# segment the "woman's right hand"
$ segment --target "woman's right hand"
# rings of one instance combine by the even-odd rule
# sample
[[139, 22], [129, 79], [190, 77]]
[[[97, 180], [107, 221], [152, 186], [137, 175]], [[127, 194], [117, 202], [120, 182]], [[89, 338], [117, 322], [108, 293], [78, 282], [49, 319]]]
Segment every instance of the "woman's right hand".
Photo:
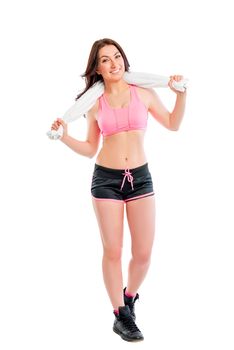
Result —
[[61, 124], [63, 127], [63, 134], [62, 138], [63, 137], [67, 135], [67, 125], [61, 118], [57, 118], [57, 120], [55, 120], [51, 127], [51, 130], [56, 130], [56, 132]]

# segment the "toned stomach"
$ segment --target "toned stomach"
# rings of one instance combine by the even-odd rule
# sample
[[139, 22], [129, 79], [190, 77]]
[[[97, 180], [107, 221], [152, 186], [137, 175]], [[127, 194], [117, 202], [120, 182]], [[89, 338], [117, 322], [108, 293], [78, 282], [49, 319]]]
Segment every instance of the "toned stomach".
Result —
[[144, 142], [144, 131], [138, 130], [131, 131], [127, 131], [116, 134], [109, 136], [103, 138], [103, 143], [102, 147], [99, 152], [96, 159], [96, 163], [102, 166], [117, 169], [135, 168], [142, 165], [146, 163], [147, 161], [143, 146]]

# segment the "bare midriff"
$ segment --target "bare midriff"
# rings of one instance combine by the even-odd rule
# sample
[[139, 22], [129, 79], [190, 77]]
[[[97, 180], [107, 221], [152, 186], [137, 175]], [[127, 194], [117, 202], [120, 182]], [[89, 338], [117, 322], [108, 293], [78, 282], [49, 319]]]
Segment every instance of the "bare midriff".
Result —
[[138, 167], [146, 163], [147, 161], [146, 156], [144, 150], [144, 136], [145, 132], [142, 130], [131, 130], [122, 132], [109, 136], [103, 137], [103, 142], [101, 150], [100, 150], [96, 159], [96, 164], [106, 167], [116, 169], [124, 169], [128, 168], [130, 169]]

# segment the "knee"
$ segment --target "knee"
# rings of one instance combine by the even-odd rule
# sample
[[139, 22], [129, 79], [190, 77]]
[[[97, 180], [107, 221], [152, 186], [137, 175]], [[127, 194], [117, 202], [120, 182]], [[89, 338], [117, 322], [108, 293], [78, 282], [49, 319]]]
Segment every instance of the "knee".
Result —
[[113, 261], [117, 261], [121, 260], [122, 252], [122, 248], [108, 247], [110, 248], [104, 248], [103, 254], [103, 258]]
[[133, 252], [132, 257], [135, 262], [140, 265], [146, 265], [150, 264], [151, 256], [151, 252], [147, 251], [142, 251], [138, 252]]

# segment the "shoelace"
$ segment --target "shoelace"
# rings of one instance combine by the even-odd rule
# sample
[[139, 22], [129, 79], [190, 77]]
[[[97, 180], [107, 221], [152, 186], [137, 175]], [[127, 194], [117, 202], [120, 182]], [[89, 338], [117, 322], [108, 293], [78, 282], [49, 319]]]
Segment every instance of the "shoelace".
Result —
[[126, 328], [131, 332], [135, 332], [140, 331], [136, 324], [135, 323], [131, 316], [125, 317], [127, 316], [123, 316], [120, 318]]

